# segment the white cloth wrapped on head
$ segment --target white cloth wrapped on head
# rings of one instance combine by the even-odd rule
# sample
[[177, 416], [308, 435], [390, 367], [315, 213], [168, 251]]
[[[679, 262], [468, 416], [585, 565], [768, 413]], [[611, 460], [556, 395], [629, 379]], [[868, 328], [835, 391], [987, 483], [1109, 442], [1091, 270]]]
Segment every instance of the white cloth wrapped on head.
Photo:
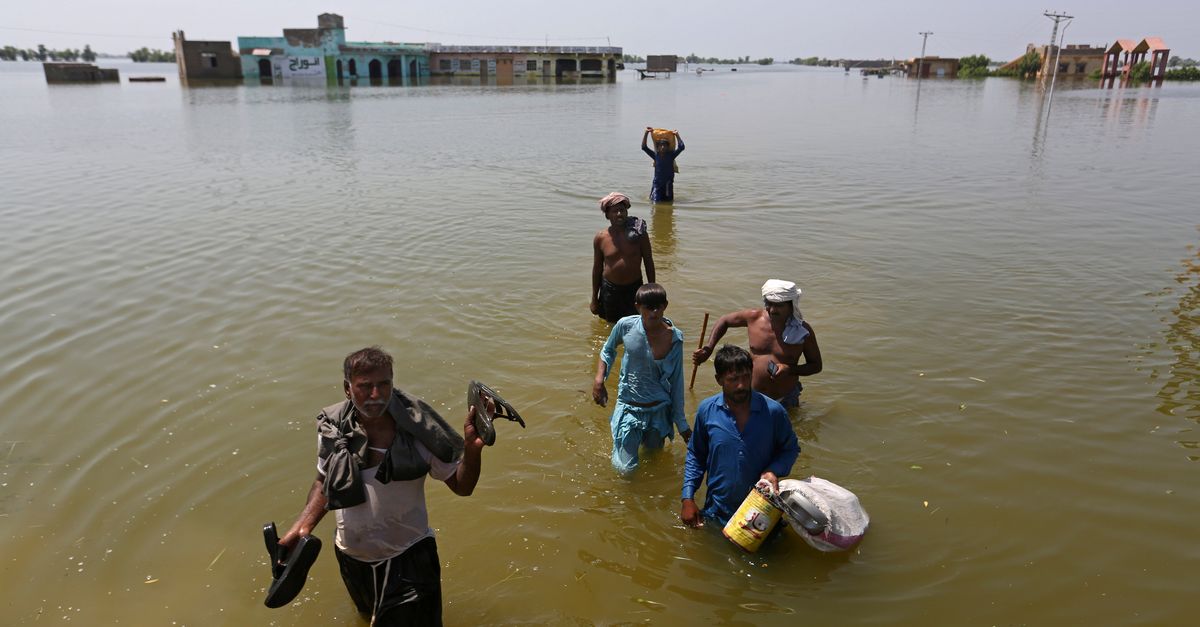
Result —
[[802, 291], [794, 282], [775, 279], [770, 279], [762, 285], [762, 295], [764, 300], [777, 303], [792, 302], [792, 317], [788, 321], [782, 335], [783, 342], [789, 344], [801, 344], [807, 337], [809, 332], [803, 323], [803, 317], [799, 306], [799, 302]]

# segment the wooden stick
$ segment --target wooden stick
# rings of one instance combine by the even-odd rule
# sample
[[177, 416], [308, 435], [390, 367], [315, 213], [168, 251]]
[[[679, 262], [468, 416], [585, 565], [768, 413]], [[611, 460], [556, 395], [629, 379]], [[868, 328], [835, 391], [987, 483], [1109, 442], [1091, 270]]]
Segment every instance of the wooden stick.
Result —
[[[707, 323], [709, 319], [709, 313], [705, 311], [699, 342], [698, 349], [703, 348], [705, 341], [705, 337], [707, 327]], [[689, 390], [693, 389], [698, 367], [698, 364], [694, 363], [689, 386]]]

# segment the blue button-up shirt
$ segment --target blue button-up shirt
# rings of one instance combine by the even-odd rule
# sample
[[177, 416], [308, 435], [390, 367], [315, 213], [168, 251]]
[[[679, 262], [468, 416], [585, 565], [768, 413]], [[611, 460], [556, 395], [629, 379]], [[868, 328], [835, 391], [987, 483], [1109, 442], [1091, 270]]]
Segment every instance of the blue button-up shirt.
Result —
[[[655, 360], [640, 315], [625, 316], [616, 322], [601, 352], [601, 358], [606, 365], [606, 375], [611, 372], [618, 344], [625, 344], [625, 356], [622, 361], [616, 399], [623, 402], [643, 405], [664, 402], [669, 403], [668, 417], [680, 433], [688, 430], [684, 409], [683, 364], [683, 333], [668, 319], [664, 319], [672, 328], [672, 345], [666, 357], [661, 360]], [[671, 435], [669, 426], [665, 425], [664, 435]]]
[[799, 455], [800, 448], [786, 411], [779, 403], [758, 392], [751, 392], [751, 412], [743, 431], [739, 432], [734, 417], [721, 393], [705, 399], [697, 409], [685, 464], [682, 499], [692, 499], [707, 472], [707, 490], [702, 515], [716, 519], [724, 526], [764, 472], [770, 471], [780, 478], [786, 476]]

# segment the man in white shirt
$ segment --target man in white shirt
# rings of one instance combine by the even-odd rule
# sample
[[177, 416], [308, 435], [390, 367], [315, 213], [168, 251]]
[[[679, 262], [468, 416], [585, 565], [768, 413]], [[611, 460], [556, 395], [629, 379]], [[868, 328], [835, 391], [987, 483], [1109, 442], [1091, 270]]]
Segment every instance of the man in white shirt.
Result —
[[391, 356], [376, 346], [351, 353], [344, 361], [344, 389], [347, 400], [324, 409], [318, 417], [318, 471], [303, 512], [279, 543], [289, 549], [302, 537], [309, 535], [328, 509], [335, 511], [337, 522], [335, 548], [343, 580], [359, 611], [376, 625], [441, 625], [440, 567], [433, 530], [429, 527], [424, 494], [425, 475], [444, 482], [453, 492], [463, 497], [472, 494], [480, 475], [483, 440], [477, 435], [472, 418], [476, 407], [469, 408], [462, 438], [427, 404], [393, 387]]

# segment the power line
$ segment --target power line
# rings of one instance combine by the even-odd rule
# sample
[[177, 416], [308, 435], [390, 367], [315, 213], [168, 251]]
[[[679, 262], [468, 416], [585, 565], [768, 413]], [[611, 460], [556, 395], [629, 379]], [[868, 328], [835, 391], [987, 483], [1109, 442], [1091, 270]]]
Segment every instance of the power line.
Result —
[[103, 33], [96, 33], [74, 32], [50, 30], [0, 26], [0, 30], [7, 30], [51, 34], [55, 34], [81, 36], [115, 38], [138, 39], [169, 39], [169, 37], [158, 35], [105, 34]]

